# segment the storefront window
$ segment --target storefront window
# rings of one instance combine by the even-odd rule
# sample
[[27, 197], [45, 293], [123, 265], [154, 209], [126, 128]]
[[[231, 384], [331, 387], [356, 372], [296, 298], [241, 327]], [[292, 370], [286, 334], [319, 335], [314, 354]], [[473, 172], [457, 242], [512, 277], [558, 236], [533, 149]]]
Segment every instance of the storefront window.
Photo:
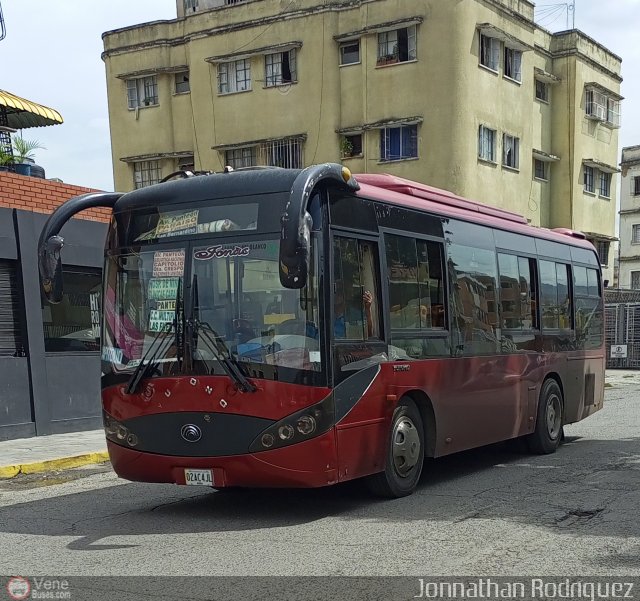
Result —
[[42, 308], [45, 348], [45, 352], [76, 352], [99, 351], [100, 321], [101, 270], [97, 269], [85, 268], [63, 268], [64, 294], [61, 302], [57, 304], [50, 304], [42, 296]]

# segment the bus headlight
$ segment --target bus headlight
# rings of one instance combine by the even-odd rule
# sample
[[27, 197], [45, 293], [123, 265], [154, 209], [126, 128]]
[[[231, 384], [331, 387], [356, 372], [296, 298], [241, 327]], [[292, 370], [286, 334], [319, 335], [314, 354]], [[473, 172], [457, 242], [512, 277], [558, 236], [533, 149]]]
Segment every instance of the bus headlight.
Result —
[[283, 447], [310, 439], [325, 433], [334, 425], [334, 406], [333, 395], [330, 395], [320, 402], [290, 415], [272, 425], [257, 436], [249, 447], [249, 452], [256, 452]]
[[138, 446], [139, 441], [138, 436], [130, 431], [126, 426], [107, 413], [103, 411], [103, 421], [106, 438], [111, 441], [124, 446], [124, 443], [130, 447]]

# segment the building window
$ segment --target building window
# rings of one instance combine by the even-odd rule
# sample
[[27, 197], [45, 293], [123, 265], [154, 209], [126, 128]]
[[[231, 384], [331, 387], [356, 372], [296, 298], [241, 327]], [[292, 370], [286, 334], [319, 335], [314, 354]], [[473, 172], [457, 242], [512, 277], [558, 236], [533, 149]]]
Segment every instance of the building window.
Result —
[[252, 147], [248, 147], [229, 150], [225, 151], [225, 165], [229, 166], [235, 169], [246, 167], [257, 166], [257, 146]]
[[640, 244], [640, 224], [635, 224], [633, 225], [632, 226], [632, 244]]
[[607, 98], [607, 123], [613, 126], [618, 127], [620, 126], [620, 102], [611, 98]]
[[101, 269], [75, 269], [63, 268], [63, 275], [65, 284], [63, 297], [60, 303], [52, 305], [42, 296], [42, 309], [44, 332], [45, 352], [74, 352], [99, 351], [100, 333], [100, 315]]
[[481, 34], [480, 35], [480, 64], [492, 70], [497, 72], [499, 67], [500, 47], [500, 40]]
[[588, 118], [602, 121], [613, 127], [620, 127], [620, 102], [615, 98], [606, 94], [606, 93], [596, 89], [586, 89], [585, 94], [585, 112]]
[[535, 98], [544, 102], [549, 102], [549, 84], [545, 82], [539, 80], [535, 80]]
[[22, 304], [22, 295], [18, 288], [17, 271], [17, 266], [15, 261], [0, 259], [0, 356], [11, 356], [16, 357], [25, 356], [23, 333], [24, 322]]
[[631, 288], [635, 290], [640, 289], [640, 271], [632, 271], [631, 274]]
[[600, 196], [608, 198], [610, 197], [611, 174], [605, 172], [599, 171], [599, 192]]
[[632, 179], [632, 195], [636, 196], [640, 196], [640, 176], [634, 176]]
[[505, 46], [504, 53], [504, 76], [516, 81], [521, 82], [521, 74], [522, 52]]
[[249, 59], [242, 59], [237, 61], [226, 63], [218, 63], [218, 90], [219, 94], [224, 94], [236, 92], [246, 91], [251, 89], [251, 68]]
[[158, 105], [157, 77], [155, 75], [145, 77], [127, 80], [127, 85], [128, 105], [129, 109], [133, 109], [146, 106], [153, 106]]
[[353, 40], [355, 41], [350, 41], [340, 44], [340, 65], [346, 65], [355, 64], [360, 62], [360, 40]]
[[595, 193], [594, 174], [594, 168], [589, 166], [584, 166], [584, 192]]
[[538, 159], [534, 159], [534, 175], [536, 179], [548, 181], [548, 168], [547, 163]]
[[195, 168], [195, 163], [194, 156], [185, 156], [178, 158], [176, 162], [178, 170], [184, 170], [193, 171]]
[[519, 138], [504, 133], [503, 138], [503, 166], [509, 167], [515, 169], [519, 169]]
[[417, 56], [416, 45], [417, 34], [415, 25], [408, 27], [390, 31], [382, 32], [378, 34], [378, 42], [377, 65], [391, 64], [401, 62], [416, 60]]
[[594, 244], [596, 248], [597, 252], [601, 265], [605, 267], [608, 266], [608, 261], [610, 245], [609, 241], [598, 240]]
[[190, 92], [189, 71], [185, 71], [181, 72], [175, 73], [175, 93], [178, 94]]
[[287, 83], [292, 83], [297, 81], [296, 59], [296, 50], [295, 48], [287, 52], [282, 52], [265, 55], [265, 87], [272, 87]]
[[481, 125], [479, 128], [478, 147], [478, 155], [481, 159], [492, 162], [495, 162], [495, 149], [496, 131], [485, 126]]
[[380, 137], [381, 147], [381, 161], [390, 161], [418, 157], [417, 129], [417, 125], [408, 125], [406, 126], [392, 127], [381, 129]]
[[198, 0], [183, 0], [184, 4], [184, 11], [186, 15], [190, 12], [196, 12], [198, 8]]
[[259, 146], [259, 155], [261, 159], [261, 164], [285, 168], [298, 169], [303, 167], [303, 139], [299, 138], [276, 140], [264, 143]]
[[363, 152], [362, 140], [363, 136], [362, 134], [354, 134], [350, 135], [344, 135], [341, 140], [341, 154], [343, 158], [346, 158], [358, 156], [362, 156]]
[[161, 174], [160, 161], [156, 160], [149, 161], [140, 161], [134, 163], [134, 185], [136, 189], [159, 183], [161, 178]]

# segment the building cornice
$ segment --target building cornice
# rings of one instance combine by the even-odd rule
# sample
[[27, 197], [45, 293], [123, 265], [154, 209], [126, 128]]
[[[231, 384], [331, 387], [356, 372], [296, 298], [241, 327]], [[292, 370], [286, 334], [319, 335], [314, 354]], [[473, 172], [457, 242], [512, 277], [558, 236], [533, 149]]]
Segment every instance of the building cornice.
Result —
[[414, 116], [410, 117], [398, 118], [396, 117], [369, 123], [341, 128], [334, 130], [339, 134], [359, 133], [365, 131], [401, 125], [410, 125], [422, 123], [425, 119], [421, 116]]
[[301, 48], [304, 44], [300, 41], [293, 41], [284, 43], [275, 44], [254, 49], [245, 49], [228, 54], [209, 57], [205, 58], [205, 62], [213, 63], [224, 62], [246, 58], [258, 55], [280, 52], [284, 52], [296, 48]]
[[143, 161], [167, 159], [180, 158], [187, 158], [195, 156], [193, 151], [175, 151], [177, 152], [155, 153], [134, 156], [122, 157], [119, 160], [126, 163], [133, 163]]
[[382, 23], [371, 25], [361, 29], [334, 36], [333, 39], [338, 42], [347, 41], [366, 35], [390, 30], [404, 26], [417, 25], [424, 22], [424, 16], [418, 15], [414, 17], [410, 17]]
[[[128, 53], [150, 48], [166, 46], [179, 46], [194, 40], [222, 34], [235, 32], [256, 27], [267, 27], [279, 22], [302, 18], [312, 15], [350, 10], [365, 4], [380, 2], [385, 0], [344, 0], [333, 4], [316, 6], [280, 13], [257, 19], [252, 19], [200, 30], [187, 34], [179, 38], [166, 38], [152, 40], [106, 50], [100, 55], [103, 60], [111, 56]], [[102, 37], [119, 33], [128, 30], [159, 24], [171, 25], [198, 17], [196, 15], [168, 21], [158, 21], [129, 28], [105, 32]], [[230, 6], [224, 6], [223, 9], [229, 10]]]
[[307, 133], [302, 133], [291, 135], [274, 137], [254, 140], [237, 143], [216, 145], [211, 147], [214, 150], [222, 151], [249, 147], [272, 142], [294, 140], [306, 141], [307, 137]]

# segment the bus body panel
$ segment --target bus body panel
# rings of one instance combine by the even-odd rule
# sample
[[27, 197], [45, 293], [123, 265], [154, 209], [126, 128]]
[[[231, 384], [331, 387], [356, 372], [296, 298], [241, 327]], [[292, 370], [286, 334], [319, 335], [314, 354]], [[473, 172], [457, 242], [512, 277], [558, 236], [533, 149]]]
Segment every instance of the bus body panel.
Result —
[[181, 457], [141, 452], [107, 441], [110, 458], [115, 472], [121, 477], [132, 481], [185, 484], [185, 469], [213, 469], [214, 487], [319, 487], [333, 484], [338, 481], [337, 472], [335, 433], [333, 429], [323, 435], [296, 445], [259, 453], [225, 457]]

